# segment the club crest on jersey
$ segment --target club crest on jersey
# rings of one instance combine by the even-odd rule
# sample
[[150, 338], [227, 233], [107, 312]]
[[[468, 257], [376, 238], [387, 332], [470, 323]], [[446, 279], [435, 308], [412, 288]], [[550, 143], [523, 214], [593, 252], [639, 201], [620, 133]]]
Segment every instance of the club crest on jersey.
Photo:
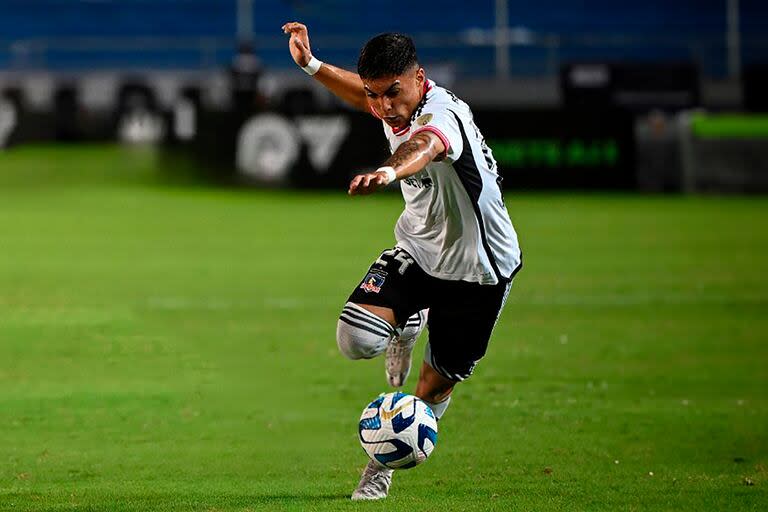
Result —
[[416, 124], [420, 126], [424, 126], [428, 124], [433, 118], [433, 114], [429, 113], [422, 115], [416, 119]]
[[379, 293], [385, 281], [386, 274], [379, 272], [369, 272], [359, 287], [367, 293]]

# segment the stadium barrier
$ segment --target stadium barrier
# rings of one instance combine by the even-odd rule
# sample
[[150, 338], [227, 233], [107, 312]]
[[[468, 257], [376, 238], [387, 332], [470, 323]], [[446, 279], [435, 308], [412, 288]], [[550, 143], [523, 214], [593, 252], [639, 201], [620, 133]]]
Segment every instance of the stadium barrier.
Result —
[[[159, 102], [156, 91], [132, 77], [115, 88], [114, 101], [98, 109], [84, 107], [78, 96], [78, 89], [70, 84], [61, 84], [56, 87], [52, 107], [46, 110], [29, 108], [19, 90], [5, 90], [0, 103], [0, 140], [5, 144], [21, 144], [38, 141], [120, 141], [132, 144], [159, 144], [169, 158], [181, 156], [196, 164], [207, 177], [219, 182], [275, 186], [330, 188], [344, 187], [353, 174], [378, 166], [389, 154], [381, 123], [369, 115], [317, 104], [310, 91], [298, 89], [285, 94], [279, 103], [268, 108], [251, 101], [233, 101], [229, 106], [213, 108], [201, 99], [201, 91], [194, 87], [183, 88], [174, 101]], [[482, 107], [475, 110], [475, 118], [495, 156], [507, 188], [632, 189], [636, 186], [632, 116], [618, 109], [494, 109]]]
[[[266, 111], [238, 117], [235, 113], [201, 112], [196, 140], [176, 146], [194, 154], [195, 159], [228, 180], [263, 185], [332, 188], [344, 187], [354, 174], [376, 167], [389, 155], [381, 124], [368, 114], [340, 111], [296, 115], [281, 111]], [[631, 116], [620, 111], [610, 110], [590, 112], [555, 110], [496, 110], [478, 109], [473, 113], [496, 159], [506, 188], [634, 189], [637, 181], [634, 172], [634, 149]]]
[[753, 112], [768, 112], [768, 96], [765, 91], [768, 91], [768, 64], [750, 63], [744, 67], [741, 80], [742, 88], [743, 102], [745, 110]]
[[637, 181], [634, 163], [633, 117], [623, 110], [606, 108], [590, 110], [568, 109], [491, 110], [487, 109], [475, 110], [475, 118], [495, 156], [499, 166], [499, 172], [508, 188], [567, 188], [590, 189], [635, 189]]
[[[344, 187], [352, 174], [377, 166], [389, 154], [380, 123], [366, 114], [350, 112], [314, 100], [311, 91], [298, 89], [287, 92], [277, 104], [232, 101], [213, 104], [198, 86], [180, 87], [172, 97], [162, 98], [160, 93], [134, 77], [117, 84], [115, 97], [96, 108], [83, 103], [77, 82], [54, 83], [52, 101], [45, 109], [31, 101], [20, 87], [7, 87], [0, 92], [0, 147], [43, 141], [112, 141], [160, 145], [169, 157], [182, 155], [215, 181], [258, 185], [333, 188]], [[649, 114], [580, 100], [564, 108], [508, 109], [476, 107], [475, 118], [495, 156], [506, 188], [566, 188], [696, 192], [701, 191], [768, 192], [768, 130], [765, 116], [722, 116], [654, 111]], [[691, 83], [690, 74], [681, 73], [679, 84]], [[600, 77], [581, 70], [582, 79]], [[668, 95], [690, 101], [691, 94]], [[622, 95], [626, 98], [649, 98], [644, 95]]]
[[377, 166], [388, 154], [387, 147], [377, 122], [367, 114], [344, 111], [297, 114], [284, 111], [268, 110], [245, 115], [235, 111], [203, 111], [198, 112], [194, 137], [184, 141], [171, 137], [167, 138], [164, 146], [166, 155], [172, 158], [180, 156], [190, 160], [203, 170], [208, 178], [218, 182], [272, 187], [335, 188], [346, 186], [349, 175]]
[[768, 116], [721, 115], [693, 112], [680, 115], [681, 139], [682, 187], [686, 193], [705, 192], [716, 192], [761, 193], [768, 192]]
[[636, 169], [638, 180], [638, 189], [645, 192], [659, 193], [680, 192], [683, 186], [682, 179], [683, 174], [680, 148], [682, 135], [679, 125], [679, 116], [665, 113], [661, 111], [654, 111], [647, 114], [638, 116], [635, 121]]
[[701, 106], [701, 93], [700, 74], [697, 65], [691, 62], [597, 62], [572, 62], [563, 65], [560, 72], [560, 82], [564, 105], [569, 108], [619, 108], [639, 113], [657, 109], [669, 112], [675, 112]]

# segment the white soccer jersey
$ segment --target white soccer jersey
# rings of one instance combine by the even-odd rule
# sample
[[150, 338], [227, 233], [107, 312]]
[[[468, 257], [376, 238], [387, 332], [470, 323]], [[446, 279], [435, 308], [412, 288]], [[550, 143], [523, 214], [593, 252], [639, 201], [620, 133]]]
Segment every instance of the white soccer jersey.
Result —
[[496, 163], [473, 119], [473, 115], [468, 105], [449, 91], [429, 80], [425, 85], [425, 92], [408, 125], [396, 131], [382, 121], [392, 152], [417, 132], [430, 131], [440, 137], [447, 149], [446, 158], [439, 162], [432, 162], [422, 171], [400, 182], [406, 208], [398, 220], [395, 230], [397, 244], [413, 256], [416, 261], [429, 275], [445, 280], [460, 280], [485, 284], [497, 284], [499, 280], [512, 278], [522, 265], [522, 257], [516, 234], [503, 200]]

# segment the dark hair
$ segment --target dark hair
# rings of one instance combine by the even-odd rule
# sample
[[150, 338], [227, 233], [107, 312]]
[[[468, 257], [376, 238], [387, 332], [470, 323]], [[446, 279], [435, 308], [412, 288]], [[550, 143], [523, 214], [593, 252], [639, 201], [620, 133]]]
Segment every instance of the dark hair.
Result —
[[418, 64], [415, 46], [411, 38], [405, 35], [396, 33], [384, 33], [376, 36], [367, 42], [361, 51], [358, 62], [358, 75], [364, 79], [374, 79], [400, 75]]

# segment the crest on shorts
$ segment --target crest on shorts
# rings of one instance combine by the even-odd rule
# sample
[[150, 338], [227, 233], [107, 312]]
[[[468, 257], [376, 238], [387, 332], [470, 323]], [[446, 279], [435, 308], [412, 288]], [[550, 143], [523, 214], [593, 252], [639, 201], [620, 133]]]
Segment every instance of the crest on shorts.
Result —
[[433, 114], [429, 113], [427, 113], [422, 115], [416, 119], [416, 124], [420, 126], [424, 126], [428, 124], [433, 118]]
[[360, 287], [363, 290], [367, 293], [379, 293], [385, 281], [386, 277], [386, 273], [376, 272], [369, 272], [364, 279]]

